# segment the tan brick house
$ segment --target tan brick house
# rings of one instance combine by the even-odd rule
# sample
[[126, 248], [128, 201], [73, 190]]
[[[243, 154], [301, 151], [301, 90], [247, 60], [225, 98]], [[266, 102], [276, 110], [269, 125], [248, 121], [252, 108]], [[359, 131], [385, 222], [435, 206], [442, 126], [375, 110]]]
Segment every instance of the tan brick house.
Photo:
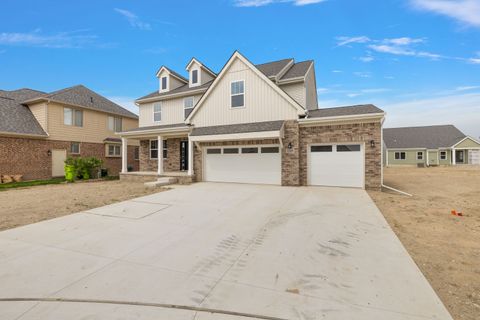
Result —
[[136, 100], [139, 110], [139, 128], [120, 132], [124, 146], [132, 140], [140, 141], [140, 172], [126, 173], [128, 156], [125, 152], [121, 177], [127, 179], [137, 178], [146, 180], [164, 176], [180, 177], [182, 181], [202, 181], [271, 184], [289, 186], [312, 185], [369, 188], [380, 188], [382, 181], [382, 127], [385, 113], [373, 105], [352, 106], [324, 109], [318, 108], [314, 61], [295, 62], [293, 58], [255, 65], [237, 51], [229, 59], [218, 74], [212, 71], [197, 59], [192, 58], [186, 67], [188, 78], [164, 66], [157, 72], [159, 89], [148, 95]]
[[[67, 156], [94, 156], [103, 160], [110, 175], [118, 175], [121, 169], [121, 141], [114, 133], [138, 127], [138, 116], [87, 88], [80, 85], [49, 93], [28, 89], [22, 89], [11, 91], [0, 90], [0, 174], [23, 175], [25, 180], [44, 179], [64, 175], [64, 161]], [[132, 141], [128, 147], [129, 160], [128, 165], [134, 170], [138, 170], [138, 142]]]

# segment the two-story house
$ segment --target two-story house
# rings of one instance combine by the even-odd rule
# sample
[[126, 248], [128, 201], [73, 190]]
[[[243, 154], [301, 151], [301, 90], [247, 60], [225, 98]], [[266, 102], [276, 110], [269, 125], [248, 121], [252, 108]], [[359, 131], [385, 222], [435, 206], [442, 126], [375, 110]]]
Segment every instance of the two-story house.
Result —
[[121, 177], [132, 179], [137, 176], [145, 180], [149, 177], [174, 176], [181, 177], [181, 181], [203, 181], [272, 184], [289, 186], [312, 185], [379, 188], [382, 180], [382, 149], [381, 138], [384, 112], [373, 105], [354, 106], [324, 109], [318, 109], [314, 61], [295, 62], [293, 58], [255, 65], [237, 51], [229, 59], [218, 74], [193, 57], [186, 66], [187, 78], [165, 66], [158, 69], [159, 88], [152, 93], [136, 100], [139, 110], [139, 128], [123, 131], [120, 135], [125, 146], [132, 139], [140, 141], [140, 172], [128, 174], [126, 164], [129, 155], [123, 153], [124, 162]]
[[[44, 179], [64, 175], [64, 162], [67, 156], [94, 156], [103, 160], [110, 175], [118, 175], [121, 168], [121, 141], [114, 133], [138, 127], [138, 116], [125, 109], [102, 96], [83, 86], [80, 85], [49, 93], [28, 89], [22, 89], [11, 91], [0, 90], [0, 174], [21, 175], [27, 180]], [[138, 170], [138, 142], [132, 141], [128, 147], [129, 160], [128, 164], [134, 170]]]

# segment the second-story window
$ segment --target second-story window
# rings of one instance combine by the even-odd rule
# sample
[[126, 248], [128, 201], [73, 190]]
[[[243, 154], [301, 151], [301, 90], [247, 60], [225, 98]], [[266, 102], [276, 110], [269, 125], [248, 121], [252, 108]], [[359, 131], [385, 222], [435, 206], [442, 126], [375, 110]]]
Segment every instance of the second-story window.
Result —
[[184, 99], [184, 114], [185, 118], [189, 115], [192, 110], [194, 105], [194, 101], [193, 97], [188, 97]]
[[121, 132], [122, 130], [122, 119], [121, 117], [117, 117], [109, 116], [108, 119], [108, 129], [111, 131], [117, 132]]
[[64, 110], [64, 123], [65, 125], [81, 127], [83, 126], [83, 111], [65, 107]]
[[167, 90], [167, 80], [168, 80], [166, 76], [165, 76], [161, 78], [161, 90]]
[[245, 93], [244, 82], [242, 79], [241, 81], [237, 81], [231, 82], [231, 107], [233, 108], [240, 107], [244, 107], [245, 105], [244, 97]]
[[192, 84], [197, 84], [198, 82], [198, 70], [193, 70], [192, 73]]
[[157, 103], [155, 103], [153, 107], [153, 114], [154, 122], [160, 122], [162, 117], [161, 116], [161, 103], [159, 102]]

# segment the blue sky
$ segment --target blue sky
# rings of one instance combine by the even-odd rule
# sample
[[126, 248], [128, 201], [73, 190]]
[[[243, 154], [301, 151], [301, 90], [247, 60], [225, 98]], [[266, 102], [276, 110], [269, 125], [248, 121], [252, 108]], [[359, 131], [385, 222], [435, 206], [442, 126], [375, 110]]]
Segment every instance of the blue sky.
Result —
[[290, 57], [298, 60], [315, 59], [320, 107], [374, 103], [388, 112], [386, 127], [453, 123], [466, 133], [480, 137], [480, 0], [363, 0], [295, 0], [127, 1], [21, 1], [3, 0], [0, 15], [0, 88], [6, 90], [27, 87], [45, 91], [50, 91], [81, 83], [136, 112], [133, 100], [158, 88], [155, 72], [163, 64], [185, 74], [185, 64], [194, 56], [218, 72], [236, 48], [255, 64]]

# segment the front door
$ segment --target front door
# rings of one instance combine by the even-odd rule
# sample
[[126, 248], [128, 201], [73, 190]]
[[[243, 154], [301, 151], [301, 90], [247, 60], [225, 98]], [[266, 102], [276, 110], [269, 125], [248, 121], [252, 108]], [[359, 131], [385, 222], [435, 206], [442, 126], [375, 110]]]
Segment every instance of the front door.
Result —
[[181, 141], [180, 144], [180, 169], [181, 171], [185, 171], [188, 170], [188, 141]]
[[462, 150], [456, 150], [455, 153], [455, 159], [456, 163], [463, 163], [464, 161], [464, 151]]
[[58, 177], [63, 176], [65, 175], [64, 171], [65, 161], [67, 157], [67, 151], [64, 149], [53, 149], [52, 151], [51, 149], [52, 165], [52, 177]]

